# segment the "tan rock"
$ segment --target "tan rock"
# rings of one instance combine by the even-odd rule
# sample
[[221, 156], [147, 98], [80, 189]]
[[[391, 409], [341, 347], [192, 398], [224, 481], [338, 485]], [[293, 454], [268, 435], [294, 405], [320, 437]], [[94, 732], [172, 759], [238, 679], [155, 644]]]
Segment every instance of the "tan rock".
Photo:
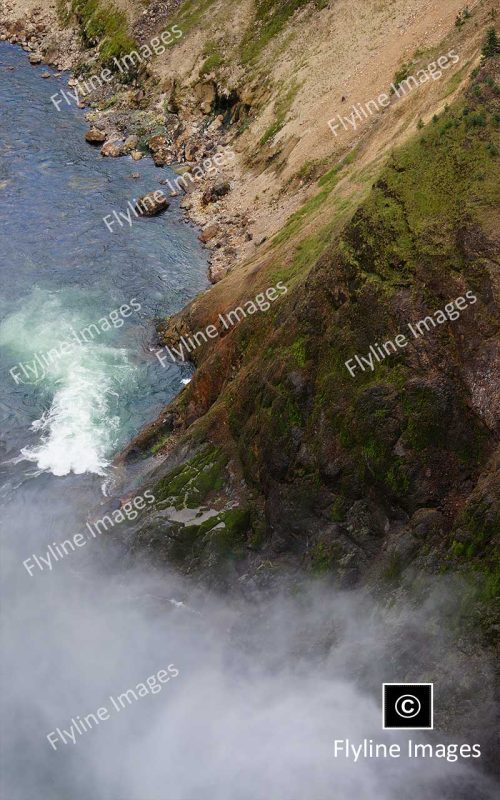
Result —
[[198, 237], [201, 242], [205, 244], [214, 238], [218, 233], [220, 229], [217, 224], [211, 224], [204, 228]]
[[143, 153], [141, 151], [135, 150], [131, 152], [131, 156], [134, 161], [138, 161], [139, 160], [143, 157]]
[[116, 139], [114, 140], [110, 140], [106, 142], [101, 149], [101, 155], [108, 157], [118, 157], [123, 155], [123, 140]]
[[[194, 86], [194, 94], [202, 109], [203, 113], [209, 113], [214, 102], [215, 102], [217, 94], [215, 84], [212, 82], [200, 82]], [[204, 111], [206, 107], [208, 110]]]
[[156, 166], [161, 167], [172, 163], [175, 159], [173, 152], [168, 147], [164, 147], [156, 151], [153, 155], [153, 160]]
[[167, 144], [167, 140], [165, 136], [158, 135], [152, 137], [148, 142], [148, 146], [150, 150], [154, 153], [164, 148]]
[[123, 146], [123, 153], [129, 153], [136, 150], [136, 148], [139, 142], [139, 137], [136, 135], [129, 135], [125, 140]]
[[96, 144], [103, 143], [106, 138], [105, 133], [97, 128], [91, 127], [85, 134], [85, 140], [89, 143]]

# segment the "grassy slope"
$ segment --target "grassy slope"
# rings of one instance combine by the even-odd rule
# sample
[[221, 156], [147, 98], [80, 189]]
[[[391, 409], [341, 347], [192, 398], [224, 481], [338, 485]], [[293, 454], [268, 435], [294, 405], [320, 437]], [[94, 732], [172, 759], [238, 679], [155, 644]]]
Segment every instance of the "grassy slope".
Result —
[[79, 24], [84, 45], [88, 47], [98, 45], [100, 61], [115, 70], [113, 58], [120, 58], [136, 49], [137, 44], [129, 32], [130, 22], [125, 12], [112, 3], [108, 3], [103, 0], [57, 0], [58, 15], [61, 23], [65, 25], [70, 23], [72, 13], [76, 16]]

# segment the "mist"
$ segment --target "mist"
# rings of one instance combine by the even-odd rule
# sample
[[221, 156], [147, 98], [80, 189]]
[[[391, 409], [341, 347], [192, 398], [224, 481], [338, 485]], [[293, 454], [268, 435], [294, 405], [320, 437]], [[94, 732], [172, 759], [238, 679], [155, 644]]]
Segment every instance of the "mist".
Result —
[[[470, 760], [407, 759], [405, 742], [447, 742], [440, 733], [382, 731], [381, 683], [395, 681], [435, 680], [436, 727], [450, 725], [450, 707], [476, 698], [463, 736], [449, 739], [474, 743], [473, 731], [487, 728], [491, 699], [488, 687], [490, 666], [458, 649], [448, 632], [448, 616], [459, 601], [460, 587], [439, 578], [430, 586], [420, 607], [401, 599], [385, 606], [363, 591], [340, 591], [330, 584], [272, 570], [257, 589], [243, 578], [240, 591], [220, 597], [172, 571], [125, 566], [122, 549], [103, 537], [67, 557], [52, 570], [29, 576], [21, 563], [30, 553], [75, 531], [84, 518], [98, 485], [95, 477], [56, 478], [44, 475], [24, 484], [23, 501], [7, 504], [4, 580], [3, 636], [9, 647], [3, 663], [3, 743], [4, 795], [12, 800], [102, 798], [112, 800], [316, 800], [358, 798], [390, 800], [465, 797], [493, 798], [495, 786]], [[351, 759], [333, 755], [334, 739], [348, 739], [357, 745], [365, 739], [402, 745], [400, 759]], [[179, 673], [158, 689], [115, 711], [110, 701], [172, 664]], [[68, 730], [72, 721], [95, 712], [101, 706], [110, 710], [109, 718], [53, 748], [46, 737], [51, 731]]]

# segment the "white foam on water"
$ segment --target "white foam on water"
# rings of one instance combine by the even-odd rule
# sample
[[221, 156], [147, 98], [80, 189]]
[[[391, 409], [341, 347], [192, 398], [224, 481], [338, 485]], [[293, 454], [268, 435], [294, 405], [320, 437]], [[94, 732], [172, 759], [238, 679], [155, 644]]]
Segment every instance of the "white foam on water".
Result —
[[113, 445], [119, 425], [119, 416], [110, 413], [110, 399], [112, 380], [102, 369], [92, 368], [76, 363], [68, 369], [57, 390], [49, 410], [32, 423], [32, 430], [41, 432], [40, 445], [22, 448], [21, 453], [27, 460], [35, 462], [40, 469], [47, 470], [58, 476], [88, 472], [104, 475], [109, 462], [107, 457]]
[[[52, 361], [37, 386], [49, 399], [50, 406], [41, 416], [33, 421], [31, 430], [40, 434], [39, 443], [21, 448], [21, 457], [36, 464], [40, 470], [48, 471], [57, 476], [89, 472], [104, 476], [111, 455], [117, 444], [120, 426], [119, 405], [122, 386], [128, 391], [134, 383], [135, 367], [130, 363], [126, 349], [111, 346], [104, 331], [100, 336], [80, 346], [76, 344], [71, 351]], [[35, 353], [46, 353], [63, 341], [69, 341], [71, 328], [78, 331], [94, 320], [64, 307], [61, 296], [35, 288], [22, 308], [5, 319], [0, 328], [0, 344], [14, 350], [22, 363], [32, 362]]]

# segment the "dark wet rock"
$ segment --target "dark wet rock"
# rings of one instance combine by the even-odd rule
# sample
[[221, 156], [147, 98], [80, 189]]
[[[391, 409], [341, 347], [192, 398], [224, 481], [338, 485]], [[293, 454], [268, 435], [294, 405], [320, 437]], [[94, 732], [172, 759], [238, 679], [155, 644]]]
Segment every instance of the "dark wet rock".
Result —
[[136, 209], [141, 216], [155, 216], [169, 208], [169, 202], [165, 195], [161, 190], [156, 190], [158, 191], [148, 193], [138, 198], [136, 205]]

